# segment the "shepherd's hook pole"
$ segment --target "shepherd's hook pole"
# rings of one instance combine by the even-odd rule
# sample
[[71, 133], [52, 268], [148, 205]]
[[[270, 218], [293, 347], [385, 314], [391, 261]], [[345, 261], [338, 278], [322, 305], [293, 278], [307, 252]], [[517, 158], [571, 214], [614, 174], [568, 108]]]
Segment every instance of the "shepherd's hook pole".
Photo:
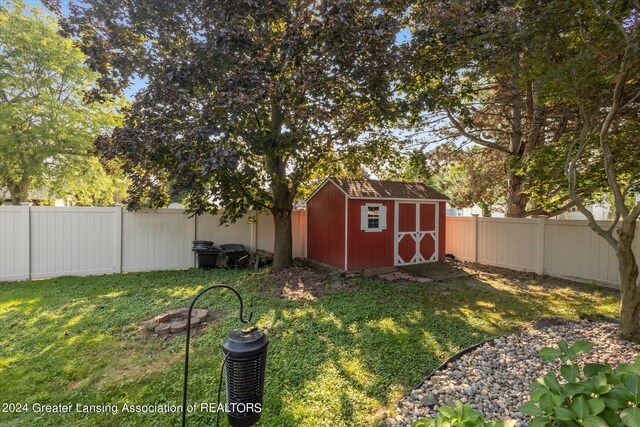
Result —
[[250, 323], [254, 312], [250, 312], [247, 320], [244, 319], [243, 310], [244, 306], [242, 298], [236, 290], [230, 286], [223, 284], [217, 284], [208, 287], [199, 292], [192, 301], [189, 307], [187, 321], [186, 339], [185, 358], [184, 373], [183, 390], [182, 413], [182, 426], [186, 427], [187, 401], [188, 369], [191, 321], [192, 311], [197, 300], [205, 293], [213, 289], [220, 288], [225, 288], [231, 290], [238, 298], [240, 305], [240, 311], [239, 318], [242, 323]]

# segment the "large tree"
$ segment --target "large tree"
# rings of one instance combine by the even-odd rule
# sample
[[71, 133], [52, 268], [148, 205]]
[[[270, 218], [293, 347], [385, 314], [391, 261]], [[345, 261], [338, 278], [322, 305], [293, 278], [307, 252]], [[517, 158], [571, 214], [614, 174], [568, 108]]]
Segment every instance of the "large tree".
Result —
[[481, 208], [483, 216], [490, 217], [496, 204], [504, 202], [504, 189], [507, 178], [503, 162], [502, 155], [484, 147], [475, 146], [468, 149], [451, 152], [447, 152], [448, 161], [441, 167], [437, 176], [442, 189], [451, 199], [450, 203], [453, 207], [462, 208], [476, 205]]
[[165, 204], [170, 192], [186, 194], [185, 204], [194, 213], [222, 211], [223, 221], [232, 221], [251, 209], [270, 210], [275, 222], [274, 268], [286, 267], [291, 261], [291, 210], [300, 187], [323, 162], [342, 157], [340, 152], [363, 144], [358, 137], [380, 125], [395, 112], [392, 91], [399, 54], [395, 41], [400, 28], [401, 2], [374, 0], [354, 2], [343, 0], [272, 0], [268, 1], [182, 0], [167, 2], [136, 0], [121, 2], [90, 0], [70, 4], [70, 18], [63, 21], [68, 32], [79, 37], [79, 44], [90, 57], [90, 64], [103, 74], [102, 88], [116, 94], [135, 76], [146, 79], [147, 87], [136, 95], [136, 101], [128, 111], [125, 124], [99, 146], [107, 156], [121, 156], [132, 179], [130, 207]]
[[[506, 170], [506, 215], [510, 217], [525, 217], [531, 215], [556, 215], [574, 205], [566, 192], [561, 168], [543, 168], [544, 162], [534, 162], [533, 171], [529, 163], [539, 150], [551, 146], [556, 157], [564, 157], [568, 149], [559, 143], [563, 135], [574, 128], [577, 117], [576, 110], [562, 99], [552, 96], [555, 90], [555, 71], [553, 64], [567, 57], [567, 41], [557, 35], [570, 26], [578, 4], [563, 1], [529, 0], [415, 0], [410, 15], [412, 38], [408, 49], [406, 93], [412, 103], [415, 123], [432, 127], [451, 145], [470, 144], [480, 145], [500, 156]], [[539, 176], [544, 178], [544, 198], [535, 197]], [[594, 189], [580, 187], [579, 191], [584, 194]]]
[[34, 186], [47, 191], [53, 181], [60, 183], [58, 190], [64, 192], [64, 180], [70, 176], [89, 173], [103, 179], [83, 182], [84, 193], [90, 196], [105, 192], [113, 184], [93, 156], [93, 141], [102, 132], [106, 132], [118, 123], [117, 104], [112, 102], [90, 103], [84, 98], [86, 93], [96, 87], [97, 74], [84, 63], [85, 55], [67, 38], [61, 36], [55, 19], [37, 8], [32, 8], [19, 1], [12, 1], [0, 7], [0, 186], [9, 191], [13, 204], [29, 201], [29, 192]]
[[[562, 65], [557, 94], [573, 101], [580, 112], [580, 133], [571, 137], [572, 148], [566, 159], [566, 170], [571, 198], [587, 219], [589, 226], [613, 248], [618, 260], [621, 285], [621, 317], [620, 330], [623, 337], [640, 342], [640, 283], [638, 267], [638, 254], [634, 253], [633, 244], [640, 215], [640, 205], [635, 196], [640, 190], [640, 5], [638, 1], [595, 0], [583, 3], [574, 30], [569, 34], [573, 47], [573, 55]], [[597, 222], [576, 189], [584, 177], [584, 170], [594, 164], [598, 165], [607, 182], [607, 190], [613, 197], [614, 222], [606, 227]]]

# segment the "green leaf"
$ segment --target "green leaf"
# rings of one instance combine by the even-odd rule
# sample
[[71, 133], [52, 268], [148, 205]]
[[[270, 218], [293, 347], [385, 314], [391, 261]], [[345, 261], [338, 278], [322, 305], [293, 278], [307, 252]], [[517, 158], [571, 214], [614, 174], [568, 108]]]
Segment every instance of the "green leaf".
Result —
[[526, 404], [519, 407], [519, 411], [523, 414], [531, 416], [536, 416], [543, 415], [543, 411], [536, 405], [535, 404], [530, 402]]
[[640, 375], [640, 366], [635, 365], [621, 364], [616, 367], [615, 372], [617, 374], [625, 374], [636, 375]]
[[547, 427], [552, 425], [550, 421], [547, 417], [540, 416], [534, 418], [530, 420], [529, 425], [531, 427]]
[[569, 383], [564, 385], [563, 390], [564, 388], [564, 394], [565, 394], [570, 397], [574, 396], [578, 394], [581, 394], [585, 392], [585, 386], [579, 383]]
[[615, 426], [622, 425], [622, 424], [618, 415], [615, 411], [609, 408], [606, 408], [605, 410], [601, 412], [598, 416], [606, 421], [609, 426]]
[[570, 407], [571, 409], [579, 420], [584, 420], [589, 413], [589, 408], [584, 397], [583, 396], [579, 396], [571, 403]]
[[556, 407], [562, 407], [566, 399], [566, 395], [562, 394], [558, 394], [560, 395], [551, 395], [551, 400], [555, 408]]
[[588, 377], [590, 377], [596, 375], [600, 373], [609, 373], [613, 372], [611, 366], [603, 364], [586, 364], [583, 370], [584, 375]]
[[560, 370], [561, 372], [562, 377], [568, 381], [570, 383], [571, 383], [575, 382], [578, 377], [579, 377], [580, 373], [579, 367], [577, 365], [569, 364], [564, 364], [566, 365], [562, 365]]
[[587, 404], [589, 408], [591, 414], [596, 415], [602, 412], [605, 408], [605, 402], [600, 398], [595, 398], [587, 400]]
[[575, 416], [574, 412], [569, 409], [560, 407], [556, 407], [558, 408], [554, 408], [553, 415], [557, 420], [564, 421], [569, 421], [574, 420]]
[[584, 419], [583, 426], [586, 427], [609, 427], [606, 421], [599, 417], [594, 415], [589, 415]]
[[591, 351], [593, 347], [593, 343], [586, 341], [577, 341], [569, 347], [569, 352], [571, 359], [583, 354], [587, 353]]
[[438, 411], [442, 414], [449, 417], [454, 417], [456, 416], [456, 412], [455, 411], [452, 407], [448, 406], [441, 406]]
[[623, 380], [624, 385], [631, 395], [632, 397], [632, 401], [637, 404], [640, 403], [640, 375], [629, 375], [631, 376], [626, 376]]
[[544, 347], [538, 353], [540, 357], [546, 360], [552, 361], [558, 359], [562, 354], [560, 350], [550, 347]]
[[556, 406], [551, 399], [552, 395], [548, 393], [540, 397], [539, 403], [539, 407], [546, 413], [551, 413], [553, 412], [553, 408]]
[[553, 394], [562, 394], [563, 389], [559, 382], [558, 382], [556, 374], [552, 372], [548, 372], [544, 377], [544, 382]]
[[610, 386], [607, 381], [606, 376], [602, 375], [601, 373], [596, 376], [591, 377], [587, 380], [582, 382], [585, 388], [585, 391], [590, 394], [601, 394], [609, 391]]
[[531, 401], [535, 403], [539, 401], [541, 396], [548, 394], [549, 392], [548, 388], [544, 387], [537, 389], [531, 393]]
[[563, 339], [558, 342], [558, 346], [563, 353], [568, 355], [569, 353], [569, 349], [568, 342], [564, 339]]
[[630, 407], [621, 412], [620, 417], [623, 423], [628, 427], [640, 427], [640, 407]]
[[621, 387], [617, 387], [600, 396], [608, 409], [616, 410], [627, 407], [629, 402], [634, 398], [629, 391]]

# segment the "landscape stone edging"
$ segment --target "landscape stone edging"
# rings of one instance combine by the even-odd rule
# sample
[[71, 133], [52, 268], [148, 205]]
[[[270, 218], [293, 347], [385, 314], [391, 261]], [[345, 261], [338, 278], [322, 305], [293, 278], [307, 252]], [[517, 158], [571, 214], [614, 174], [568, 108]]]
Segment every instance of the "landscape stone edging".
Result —
[[504, 335], [499, 335], [481, 342], [473, 345], [455, 354], [446, 360], [440, 365], [430, 373], [412, 388], [412, 390], [416, 389], [420, 387], [428, 380], [434, 375], [438, 372], [443, 370], [451, 363], [459, 359], [466, 354], [467, 354], [486, 344], [494, 341], [499, 338], [506, 336]]

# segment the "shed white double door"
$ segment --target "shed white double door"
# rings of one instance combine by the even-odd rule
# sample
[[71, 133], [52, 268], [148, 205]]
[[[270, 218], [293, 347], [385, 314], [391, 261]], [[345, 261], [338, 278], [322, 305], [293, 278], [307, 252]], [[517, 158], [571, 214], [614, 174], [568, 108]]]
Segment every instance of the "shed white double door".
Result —
[[437, 202], [407, 202], [395, 201], [395, 252], [394, 259], [397, 266], [437, 261], [438, 257], [438, 215]]

